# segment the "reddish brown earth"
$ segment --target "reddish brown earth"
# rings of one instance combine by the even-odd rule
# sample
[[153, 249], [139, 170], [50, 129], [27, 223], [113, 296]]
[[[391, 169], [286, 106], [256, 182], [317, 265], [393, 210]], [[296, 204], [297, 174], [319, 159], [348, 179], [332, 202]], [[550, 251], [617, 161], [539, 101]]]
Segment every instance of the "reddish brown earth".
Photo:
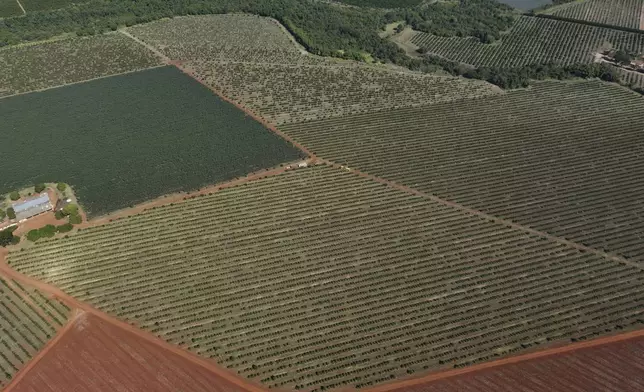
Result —
[[553, 348], [464, 368], [435, 373], [424, 377], [396, 382], [368, 389], [364, 392], [637, 392], [644, 391], [644, 329], [631, 332]]
[[183, 358], [156, 345], [141, 339], [136, 335], [107, 322], [91, 314], [84, 313], [76, 318], [71, 326], [49, 351], [15, 384], [9, 390], [13, 392], [64, 392], [109, 391], [174, 392], [178, 391], [199, 392], [247, 391], [247, 390]]

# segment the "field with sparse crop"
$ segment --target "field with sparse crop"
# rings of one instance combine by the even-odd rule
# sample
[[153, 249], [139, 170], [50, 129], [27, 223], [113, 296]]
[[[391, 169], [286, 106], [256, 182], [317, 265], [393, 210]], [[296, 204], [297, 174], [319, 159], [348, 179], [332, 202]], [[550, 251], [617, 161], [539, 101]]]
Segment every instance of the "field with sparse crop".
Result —
[[644, 0], [584, 0], [582, 1], [575, 1], [548, 9], [543, 13], [560, 17], [583, 21], [594, 22], [603, 24], [636, 29], [642, 29], [641, 25], [644, 21], [642, 18], [644, 14]]
[[251, 15], [233, 14], [229, 15], [213, 15], [181, 17], [130, 27], [128, 31], [145, 42], [157, 48], [171, 59], [191, 63], [234, 62], [273, 63], [316, 63], [324, 60], [304, 53], [291, 39], [286, 31], [274, 20]]
[[33, 357], [53, 336], [58, 328], [66, 322], [70, 309], [63, 304], [45, 297], [39, 291], [21, 286], [18, 282], [0, 278], [0, 387], [6, 385], [21, 367]]
[[322, 66], [235, 63], [237, 64], [213, 63], [198, 69], [197, 75], [226, 95], [240, 102], [273, 123], [280, 124], [334, 117], [358, 113], [372, 112], [385, 109], [415, 106], [438, 102], [452, 101], [467, 97], [487, 96], [502, 93], [488, 83], [467, 81], [461, 78], [419, 74], [365, 66], [332, 65]]
[[419, 108], [406, 108], [282, 126], [283, 131], [321, 157], [434, 194], [440, 197], [580, 243], [644, 263], [644, 205], [639, 195], [644, 187], [644, 137], [644, 102], [639, 95], [620, 87], [594, 82], [545, 82], [526, 91], [510, 92], [504, 95], [430, 105]]
[[301, 152], [232, 105], [223, 101], [202, 85], [173, 67], [162, 67], [145, 71], [96, 80], [55, 89], [7, 98], [0, 101], [0, 116], [4, 130], [12, 130], [3, 134], [4, 143], [0, 144], [0, 154], [5, 160], [0, 175], [0, 194], [38, 182], [62, 181], [71, 185], [80, 201], [91, 216], [96, 216], [170, 193], [199, 187], [245, 175], [251, 172], [301, 158]]
[[149, 50], [120, 34], [109, 34], [95, 37], [69, 39], [52, 42], [0, 49], [0, 81], [0, 97], [63, 85], [100, 77], [158, 66], [162, 63]]
[[363, 387], [429, 369], [459, 367], [554, 341], [583, 339], [640, 323], [644, 314], [644, 271], [486, 219], [325, 165], [289, 172], [88, 229], [63, 239], [40, 243], [25, 250], [11, 253], [7, 262], [17, 270], [56, 285], [71, 294], [125, 320], [130, 321], [172, 343], [178, 344], [270, 387], [318, 391], [345, 386]]
[[603, 49], [617, 48], [637, 53], [644, 51], [644, 35], [605, 28], [555, 20], [522, 16], [499, 41], [491, 45], [481, 43], [473, 38], [441, 37], [419, 32], [412, 39], [412, 43], [426, 49], [428, 53], [470, 65], [508, 68], [540, 63], [552, 62], [562, 64], [587, 63], [593, 62], [595, 53]]

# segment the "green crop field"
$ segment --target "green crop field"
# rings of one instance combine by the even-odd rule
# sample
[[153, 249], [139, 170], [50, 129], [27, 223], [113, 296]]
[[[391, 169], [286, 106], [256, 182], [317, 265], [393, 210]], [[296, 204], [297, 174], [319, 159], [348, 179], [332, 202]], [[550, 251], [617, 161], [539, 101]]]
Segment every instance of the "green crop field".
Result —
[[606, 48], [617, 48], [637, 53], [644, 51], [644, 34], [633, 33], [569, 22], [524, 16], [518, 19], [509, 31], [496, 43], [492, 45], [483, 44], [474, 38], [440, 37], [420, 32], [412, 38], [412, 43], [426, 49], [428, 53], [440, 56], [455, 61], [476, 66], [505, 67], [518, 67], [530, 64], [554, 62], [562, 64], [585, 63], [593, 62], [595, 53]]
[[181, 17], [163, 20], [131, 27], [128, 31], [140, 39], [153, 46], [172, 59], [195, 64], [217, 62], [296, 63], [313, 63], [324, 62], [321, 58], [307, 55], [289, 38], [289, 34], [275, 20], [251, 15], [230, 14], [232, 15], [209, 15]]
[[0, 387], [8, 383], [18, 370], [36, 354], [65, 322], [69, 314], [70, 309], [63, 304], [46, 298], [38, 291], [24, 287], [16, 282], [0, 278]]
[[644, 101], [642, 97], [621, 87], [594, 82], [544, 82], [529, 90], [482, 98], [324, 120], [282, 125], [282, 130], [321, 157], [378, 175], [494, 215], [599, 249], [644, 262], [644, 206], [641, 195], [644, 184], [644, 136]]
[[644, 270], [518, 230], [370, 180], [338, 168], [321, 165], [259, 180], [184, 202], [155, 209], [10, 253], [8, 261], [14, 269], [57, 285], [70, 294], [145, 329], [275, 389], [319, 391], [344, 386], [361, 387], [428, 370], [459, 367], [550, 342], [587, 338], [639, 324], [644, 316]]
[[161, 64], [160, 60], [155, 57], [153, 53], [131, 39], [121, 34], [108, 34], [94, 37], [69, 39], [39, 44], [5, 48], [0, 50], [0, 97], [67, 84], [110, 75], [153, 67]]
[[637, 29], [642, 29], [642, 24], [644, 24], [644, 0], [584, 0], [582, 1], [575, 1], [551, 8], [543, 12], [546, 14], [583, 21], [593, 22], [622, 27]]
[[487, 83], [466, 80], [462, 78], [420, 74], [408, 72], [396, 72], [389, 69], [355, 65], [308, 65], [229, 63], [214, 63], [197, 67], [202, 78], [224, 94], [243, 103], [254, 111], [274, 123], [278, 124], [339, 116], [401, 107], [416, 106], [437, 102], [451, 101], [467, 97], [476, 97], [498, 94], [500, 90]]
[[23, 13], [16, 0], [0, 0], [0, 18], [7, 17], [22, 15]]
[[63, 181], [73, 186], [81, 202], [93, 217], [171, 192], [191, 189], [243, 175], [256, 170], [300, 158], [300, 152], [232, 105], [223, 101], [196, 81], [173, 67], [162, 67], [145, 71], [96, 80], [55, 89], [7, 98], [0, 100], [3, 142], [0, 146], [0, 154], [4, 161], [0, 174], [0, 194], [33, 183]]
[[80, 3], [89, 1], [87, 0], [20, 0], [26, 12], [27, 12], [58, 9], [63, 8], [72, 4], [73, 3]]

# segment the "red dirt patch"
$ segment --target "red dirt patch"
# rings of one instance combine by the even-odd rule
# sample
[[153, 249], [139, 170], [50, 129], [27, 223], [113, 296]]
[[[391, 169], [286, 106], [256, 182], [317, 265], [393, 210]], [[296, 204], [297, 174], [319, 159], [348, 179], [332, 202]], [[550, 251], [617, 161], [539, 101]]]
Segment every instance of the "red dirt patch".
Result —
[[203, 367], [197, 365], [176, 354], [140, 338], [136, 335], [90, 314], [86, 313], [79, 316], [57, 343], [15, 384], [9, 390], [13, 392], [35, 392], [106, 391], [149, 392], [180, 391], [201, 392], [248, 391]]
[[410, 379], [365, 389], [365, 392], [540, 392], [587, 392], [591, 391], [604, 392], [644, 392], [644, 329], [631, 332], [553, 348], [464, 368], [440, 372], [416, 379]]

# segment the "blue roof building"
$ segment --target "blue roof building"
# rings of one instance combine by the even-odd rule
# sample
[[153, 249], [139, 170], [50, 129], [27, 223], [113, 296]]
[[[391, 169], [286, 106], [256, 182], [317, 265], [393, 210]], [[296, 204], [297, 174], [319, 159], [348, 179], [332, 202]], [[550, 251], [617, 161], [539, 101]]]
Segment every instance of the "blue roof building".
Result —
[[16, 214], [16, 219], [21, 222], [32, 217], [51, 210], [53, 209], [49, 196], [46, 192], [37, 197], [21, 202], [16, 203], [12, 206]]

